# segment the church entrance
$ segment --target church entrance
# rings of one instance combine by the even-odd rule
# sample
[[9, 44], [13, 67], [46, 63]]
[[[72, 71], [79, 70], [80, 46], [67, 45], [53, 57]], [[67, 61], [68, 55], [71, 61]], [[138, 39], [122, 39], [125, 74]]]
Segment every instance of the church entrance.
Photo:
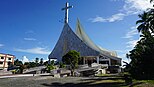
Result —
[[91, 65], [93, 61], [91, 60], [87, 60], [87, 63], [89, 67], [92, 67], [92, 65]]
[[[87, 64], [88, 64], [89, 67], [93, 66], [92, 65], [92, 63], [97, 63], [96, 57], [94, 56], [85, 56], [87, 57], [82, 57], [81, 61], [82, 59], [82, 65]], [[80, 62], [80, 64], [81, 64], [81, 63]]]

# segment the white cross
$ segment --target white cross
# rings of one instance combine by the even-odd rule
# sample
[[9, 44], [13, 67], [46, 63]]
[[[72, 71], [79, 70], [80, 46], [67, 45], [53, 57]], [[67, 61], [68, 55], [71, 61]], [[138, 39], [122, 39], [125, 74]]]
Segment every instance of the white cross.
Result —
[[66, 2], [66, 7], [61, 9], [64, 10], [65, 10], [65, 21], [63, 22], [68, 23], [68, 12], [69, 8], [73, 8], [73, 6], [69, 6], [69, 4], [70, 3]]

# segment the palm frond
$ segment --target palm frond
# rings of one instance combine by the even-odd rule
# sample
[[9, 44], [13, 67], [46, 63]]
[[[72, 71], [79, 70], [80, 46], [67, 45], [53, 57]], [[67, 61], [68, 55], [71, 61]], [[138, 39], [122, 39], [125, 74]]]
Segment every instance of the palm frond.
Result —
[[145, 21], [141, 20], [139, 20], [135, 22], [137, 23], [135, 24], [143, 23]]
[[138, 32], [143, 31], [145, 26], [143, 25], [145, 24], [142, 24], [137, 27], [138, 31]]
[[150, 0], [150, 2], [151, 4], [154, 0]]

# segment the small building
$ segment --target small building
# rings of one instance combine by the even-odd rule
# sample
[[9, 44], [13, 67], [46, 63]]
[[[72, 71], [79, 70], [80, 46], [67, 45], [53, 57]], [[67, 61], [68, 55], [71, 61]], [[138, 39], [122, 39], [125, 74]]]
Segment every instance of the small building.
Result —
[[0, 53], [0, 69], [4, 69], [9, 67], [8, 66], [11, 64], [14, 64], [14, 60], [15, 56], [10, 54], [8, 54]]

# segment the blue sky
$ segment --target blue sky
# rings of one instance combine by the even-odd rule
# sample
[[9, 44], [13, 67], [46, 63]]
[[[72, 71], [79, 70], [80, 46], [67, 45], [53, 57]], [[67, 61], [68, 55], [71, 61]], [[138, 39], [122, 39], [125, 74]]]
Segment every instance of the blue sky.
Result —
[[69, 24], [74, 31], [76, 24], [76, 19], [79, 18], [81, 23], [89, 37], [93, 40], [94, 43], [106, 49], [111, 50], [117, 51], [119, 57], [123, 58], [123, 60], [128, 61], [125, 57], [125, 54], [132, 49], [136, 42], [139, 38], [139, 35], [137, 31], [135, 22], [139, 19], [137, 16], [148, 8], [152, 6], [149, 2], [149, 0], [4, 0], [0, 0], [0, 53], [7, 53], [15, 55], [17, 59], [22, 60], [22, 56], [26, 56], [30, 62], [36, 58], [36, 57], [40, 58], [44, 58], [46, 60], [49, 54], [54, 47], [59, 37], [63, 27], [64, 23], [63, 24], [64, 18], [64, 11], [60, 11], [65, 5], [66, 1], [70, 3], [74, 7], [69, 10]]

